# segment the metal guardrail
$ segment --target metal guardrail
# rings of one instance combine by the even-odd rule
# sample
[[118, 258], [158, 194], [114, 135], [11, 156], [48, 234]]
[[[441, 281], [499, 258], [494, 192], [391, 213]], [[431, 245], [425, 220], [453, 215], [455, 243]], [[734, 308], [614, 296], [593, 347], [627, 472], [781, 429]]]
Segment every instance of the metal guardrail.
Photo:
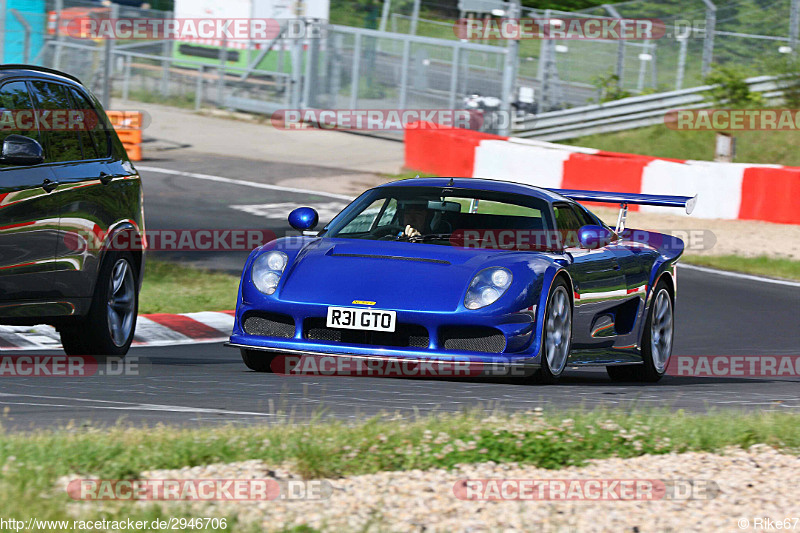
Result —
[[[649, 95], [631, 97], [601, 104], [578, 107], [564, 110], [542, 113], [531, 118], [516, 120], [511, 133], [517, 137], [534, 138], [547, 141], [557, 141], [595, 134], [620, 131], [658, 124], [663, 124], [666, 112], [676, 109], [694, 109], [711, 107], [712, 103], [705, 100], [704, 93], [713, 87], [709, 85]], [[761, 93], [768, 102], [779, 99], [782, 93], [775, 77], [760, 76], [746, 79], [751, 91]]]

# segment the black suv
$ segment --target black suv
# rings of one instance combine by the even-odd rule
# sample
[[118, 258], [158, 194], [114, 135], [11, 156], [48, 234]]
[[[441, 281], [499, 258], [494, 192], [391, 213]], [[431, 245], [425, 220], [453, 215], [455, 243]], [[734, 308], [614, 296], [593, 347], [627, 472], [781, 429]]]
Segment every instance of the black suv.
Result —
[[[51, 324], [58, 329], [67, 354], [124, 356], [133, 340], [144, 262], [141, 241], [144, 235], [143, 201], [141, 180], [97, 99], [74, 77], [53, 70], [24, 65], [4, 65], [0, 67], [0, 324], [22, 325]], [[63, 117], [79, 117], [67, 123]]]

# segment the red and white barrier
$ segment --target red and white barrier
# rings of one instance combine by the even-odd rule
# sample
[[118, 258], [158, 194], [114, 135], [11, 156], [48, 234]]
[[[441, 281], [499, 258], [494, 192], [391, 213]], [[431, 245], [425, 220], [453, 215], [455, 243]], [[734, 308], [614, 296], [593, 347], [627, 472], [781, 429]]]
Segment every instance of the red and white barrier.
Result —
[[[406, 167], [445, 176], [499, 179], [543, 187], [689, 196], [700, 195], [693, 215], [702, 218], [747, 219], [800, 225], [800, 168], [762, 165], [669, 159], [611, 152], [539, 141], [504, 137], [458, 129], [440, 129], [416, 126], [405, 130]], [[643, 211], [677, 214], [675, 209], [650, 206], [632, 206]]]
[[[145, 314], [138, 317], [132, 346], [161, 346], [226, 341], [230, 336], [234, 321], [234, 311], [222, 311], [218, 312], [200, 312], [180, 314]], [[60, 336], [54, 327], [45, 325], [37, 326], [0, 326], [0, 351], [13, 350], [32, 350], [61, 349]]]

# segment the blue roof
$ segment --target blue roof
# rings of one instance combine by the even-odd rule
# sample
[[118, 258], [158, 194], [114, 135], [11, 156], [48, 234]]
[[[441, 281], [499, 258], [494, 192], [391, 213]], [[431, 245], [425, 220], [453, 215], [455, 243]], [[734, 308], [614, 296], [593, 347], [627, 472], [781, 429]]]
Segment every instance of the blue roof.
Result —
[[530, 196], [549, 201], [570, 201], [569, 199], [559, 194], [547, 189], [513, 182], [489, 179], [456, 177], [452, 178], [446, 177], [437, 177], [435, 178], [416, 178], [396, 181], [384, 184], [379, 187], [391, 186], [446, 187], [491, 191]]

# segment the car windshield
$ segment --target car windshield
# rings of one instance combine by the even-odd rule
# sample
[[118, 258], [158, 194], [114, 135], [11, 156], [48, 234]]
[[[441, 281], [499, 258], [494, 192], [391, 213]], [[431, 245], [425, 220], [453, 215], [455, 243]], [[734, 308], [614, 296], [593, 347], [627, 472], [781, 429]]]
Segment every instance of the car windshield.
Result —
[[344, 210], [331, 224], [325, 236], [343, 238], [375, 240], [391, 240], [476, 248], [532, 249], [549, 248], [531, 245], [532, 239], [540, 239], [551, 227], [548, 201], [536, 197], [482, 190], [451, 188], [398, 186], [376, 188], [364, 194]]

